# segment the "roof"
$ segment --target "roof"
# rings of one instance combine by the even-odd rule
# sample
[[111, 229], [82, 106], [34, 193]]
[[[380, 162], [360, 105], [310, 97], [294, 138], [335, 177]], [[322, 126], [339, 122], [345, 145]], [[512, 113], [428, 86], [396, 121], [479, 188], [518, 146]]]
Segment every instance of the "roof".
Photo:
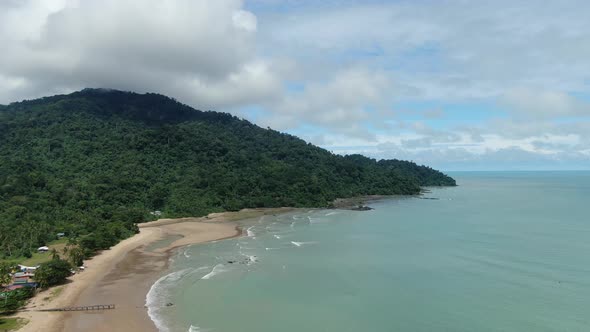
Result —
[[13, 277], [18, 278], [23, 277], [27, 277], [34, 276], [34, 274], [33, 273], [23, 272], [18, 272], [14, 273]]
[[33, 283], [29, 283], [14, 285], [10, 285], [5, 287], [6, 292], [7, 291], [10, 291], [21, 288], [28, 287], [37, 287], [38, 285], [38, 283], [34, 282]]
[[23, 270], [27, 269], [25, 270], [36, 270], [39, 266], [32, 267], [30, 266], [20, 265], [20, 264], [18, 265], [19, 269]]

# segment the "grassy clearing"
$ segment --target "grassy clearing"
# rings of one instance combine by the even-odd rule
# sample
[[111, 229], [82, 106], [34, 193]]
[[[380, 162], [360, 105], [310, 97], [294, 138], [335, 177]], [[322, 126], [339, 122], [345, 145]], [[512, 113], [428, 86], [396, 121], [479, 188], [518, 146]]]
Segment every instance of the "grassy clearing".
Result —
[[[21, 264], [27, 266], [36, 266], [47, 261], [51, 260], [51, 256], [52, 256], [50, 252], [42, 253], [34, 252], [31, 258], [27, 258], [23, 257], [19, 258], [11, 259], [9, 261], [17, 264]], [[47, 245], [51, 251], [52, 249], [56, 249], [61, 256], [63, 256], [63, 250], [67, 244], [68, 238], [62, 238], [51, 242]]]
[[23, 318], [17, 317], [8, 317], [0, 316], [0, 331], [15, 331], [19, 329], [28, 323], [28, 320]]

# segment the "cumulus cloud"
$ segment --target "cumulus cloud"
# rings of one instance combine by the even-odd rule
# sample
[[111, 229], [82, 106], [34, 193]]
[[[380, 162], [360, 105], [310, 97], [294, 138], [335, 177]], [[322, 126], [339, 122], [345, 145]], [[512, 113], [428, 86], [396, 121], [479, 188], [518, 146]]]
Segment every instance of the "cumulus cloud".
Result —
[[311, 82], [307, 84], [299, 91], [291, 91], [275, 103], [268, 106], [273, 110], [265, 121], [269, 124], [280, 129], [288, 129], [308, 123], [318, 126], [335, 129], [342, 133], [346, 133], [353, 136], [374, 137], [362, 123], [374, 121], [371, 112], [384, 111], [388, 110], [387, 101], [392, 99], [388, 96], [394, 88], [392, 80], [384, 74], [362, 68], [348, 68], [336, 72], [325, 81]]
[[[380, 73], [393, 80], [389, 93], [383, 93], [382, 100], [426, 102], [437, 112], [426, 112], [416, 109], [399, 112], [367, 113], [366, 117], [378, 119], [371, 122], [398, 123], [385, 130], [388, 139], [377, 138], [359, 142], [337, 135], [325, 135], [322, 141], [326, 147], [344, 153], [363, 152], [382, 157], [400, 156], [447, 165], [454, 159], [464, 161], [464, 165], [487, 160], [498, 166], [503, 158], [509, 164], [512, 154], [530, 160], [532, 165], [562, 158], [590, 167], [587, 157], [590, 113], [588, 77], [590, 70], [590, 31], [585, 13], [590, 7], [588, 3], [581, 1], [551, 2], [541, 6], [531, 1], [467, 2], [463, 1], [417, 2], [346, 1], [346, 5], [318, 7], [299, 6], [293, 13], [274, 16], [263, 35], [274, 47], [274, 53], [296, 54], [319, 66], [314, 75], [327, 75], [344, 61], [381, 69]], [[468, 112], [464, 107], [454, 112], [455, 105], [468, 102], [473, 108]]]
[[104, 87], [141, 92], [161, 92], [197, 108], [227, 111], [252, 119], [260, 125], [288, 131], [339, 153], [365, 153], [377, 157], [405, 158], [443, 167], [493, 164], [502, 165], [501, 161], [527, 164], [514, 158], [518, 156], [537, 164], [556, 165], [557, 161], [590, 168], [590, 85], [590, 27], [586, 16], [590, 3], [585, 1], [545, 2], [542, 7], [533, 1], [468, 2], [459, 0], [439, 2], [397, 2], [342, 0], [318, 1], [234, 0], [103, 0], [0, 1], [0, 103], [72, 91], [87, 87]]
[[590, 31], [585, 13], [590, 9], [590, 3], [583, 1], [545, 2], [542, 7], [533, 1], [503, 1], [489, 2], [446, 1], [442, 2], [393, 2], [369, 1], [341, 6], [330, 6], [301, 9], [284, 17], [275, 17], [275, 21], [264, 34], [276, 45], [275, 52], [303, 53], [308, 58], [323, 61], [327, 56], [334, 57], [367, 55], [373, 65], [390, 66], [395, 63], [397, 81], [410, 97], [452, 100], [460, 100], [500, 96], [508, 89], [519, 86], [560, 91], [587, 90], [587, 73], [590, 69]]
[[241, 1], [233, 0], [211, 1], [200, 0], [158, 1], [154, 0], [106, 1], [28, 1], [4, 3], [0, 11], [3, 51], [0, 55], [0, 72], [4, 77], [0, 91], [0, 101], [5, 102], [18, 98], [35, 96], [87, 87], [106, 87], [130, 90], [162, 92], [199, 106], [209, 108], [240, 105], [263, 100], [276, 93], [279, 82], [273, 71], [271, 62], [259, 57], [256, 51], [257, 20], [253, 13], [244, 10]]

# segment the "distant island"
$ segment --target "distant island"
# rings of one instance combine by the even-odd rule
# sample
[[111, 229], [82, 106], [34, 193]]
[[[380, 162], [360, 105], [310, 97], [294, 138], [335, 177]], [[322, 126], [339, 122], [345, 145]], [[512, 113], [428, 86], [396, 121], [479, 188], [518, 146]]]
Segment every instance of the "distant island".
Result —
[[335, 199], [371, 195], [419, 195], [422, 186], [455, 186], [455, 180], [439, 171], [407, 161], [371, 159], [360, 155], [340, 156], [306, 142], [294, 136], [261, 127], [226, 113], [199, 111], [165, 96], [100, 89], [86, 89], [75, 93], [13, 103], [0, 107], [0, 240], [0, 259], [29, 258], [38, 248], [64, 235], [89, 257], [98, 250], [108, 248], [139, 231], [136, 224], [162, 217], [203, 216], [213, 212], [236, 211], [244, 208], [299, 207], [328, 207]]

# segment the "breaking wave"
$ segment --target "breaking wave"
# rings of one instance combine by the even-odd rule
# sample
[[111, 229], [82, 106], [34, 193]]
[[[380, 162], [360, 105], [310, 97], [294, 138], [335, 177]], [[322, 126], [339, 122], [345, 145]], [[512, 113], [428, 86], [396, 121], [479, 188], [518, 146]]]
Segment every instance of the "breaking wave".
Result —
[[153, 284], [146, 296], [146, 300], [145, 304], [148, 310], [148, 314], [160, 332], [168, 332], [169, 330], [160, 317], [162, 315], [162, 311], [165, 307], [163, 304], [170, 302], [169, 290], [181, 279], [193, 269], [185, 269], [171, 273], [160, 278]]
[[210, 329], [204, 329], [197, 326], [191, 324], [188, 330], [188, 332], [207, 332], [212, 330]]
[[210, 279], [216, 275], [226, 271], [223, 264], [218, 264], [213, 267], [213, 269], [209, 273], [202, 277], [201, 276], [201, 280], [206, 280]]
[[303, 242], [291, 241], [291, 245], [292, 244], [298, 247], [302, 247], [302, 246], [311, 244], [315, 244], [318, 242], [311, 241], [307, 242]]

